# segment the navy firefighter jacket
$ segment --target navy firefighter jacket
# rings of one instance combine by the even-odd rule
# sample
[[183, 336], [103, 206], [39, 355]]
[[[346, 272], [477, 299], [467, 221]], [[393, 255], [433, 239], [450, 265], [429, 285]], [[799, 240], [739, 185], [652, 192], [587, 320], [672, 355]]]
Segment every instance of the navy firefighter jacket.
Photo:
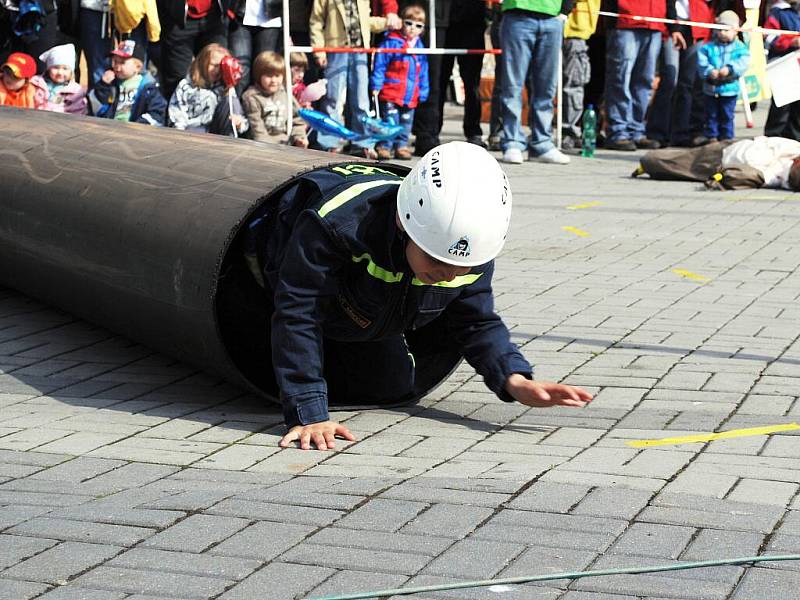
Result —
[[469, 363], [483, 376], [487, 386], [503, 400], [513, 401], [503, 387], [508, 376], [517, 372], [531, 379], [532, 367], [511, 341], [508, 330], [494, 311], [491, 283], [494, 264], [490, 261], [451, 281], [428, 286], [415, 278], [406, 260], [405, 248], [408, 238], [396, 223], [396, 196], [402, 177], [379, 167], [351, 163], [312, 171], [294, 182], [279, 201], [252, 222], [250, 228], [264, 227], [257, 254], [267, 287], [273, 291], [275, 308], [272, 320], [272, 343], [273, 363], [288, 427], [328, 420], [327, 388], [323, 375], [323, 338], [354, 342], [383, 339], [426, 324], [443, 314], [448, 329]]

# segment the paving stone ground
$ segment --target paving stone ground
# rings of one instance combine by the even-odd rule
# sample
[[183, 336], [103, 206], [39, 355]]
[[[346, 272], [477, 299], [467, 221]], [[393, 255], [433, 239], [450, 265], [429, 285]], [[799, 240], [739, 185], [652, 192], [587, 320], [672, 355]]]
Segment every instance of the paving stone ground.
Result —
[[[539, 377], [583, 385], [598, 395], [589, 408], [536, 410], [499, 402], [466, 365], [416, 407], [337, 415], [359, 438], [334, 452], [279, 450], [280, 414], [234, 386], [6, 288], [0, 290], [0, 600], [286, 599], [457, 581], [800, 551], [800, 435], [795, 431], [701, 443], [634, 448], [629, 441], [788, 423], [800, 420], [800, 269], [800, 195], [783, 191], [705, 192], [697, 184], [628, 179], [640, 155], [600, 152], [594, 160], [576, 158], [569, 167], [528, 164], [508, 168], [515, 201], [511, 236], [496, 269], [497, 306]], [[765, 565], [605, 577], [503, 588], [460, 590], [412, 597], [574, 600], [691, 599], [771, 600], [798, 597], [800, 561]], [[586, 231], [584, 238], [563, 227]]]

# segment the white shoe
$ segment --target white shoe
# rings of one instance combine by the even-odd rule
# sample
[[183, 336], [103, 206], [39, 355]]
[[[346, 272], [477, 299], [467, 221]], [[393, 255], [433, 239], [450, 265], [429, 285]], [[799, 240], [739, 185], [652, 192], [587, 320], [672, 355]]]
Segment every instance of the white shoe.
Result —
[[522, 151], [516, 148], [510, 148], [505, 150], [502, 158], [503, 162], [513, 164], [522, 164], [524, 161]]
[[552, 148], [552, 149], [540, 155], [534, 156], [530, 156], [530, 160], [544, 163], [555, 164], [569, 164], [571, 159], [556, 148]]

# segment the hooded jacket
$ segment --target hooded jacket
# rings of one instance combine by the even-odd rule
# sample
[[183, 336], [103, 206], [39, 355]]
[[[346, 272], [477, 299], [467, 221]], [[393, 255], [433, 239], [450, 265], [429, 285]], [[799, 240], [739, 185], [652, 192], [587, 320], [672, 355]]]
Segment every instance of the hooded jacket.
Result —
[[[144, 72], [137, 93], [132, 106], [129, 121], [159, 126], [163, 126], [165, 122], [167, 103], [160, 91], [158, 84], [149, 73]], [[101, 80], [96, 83], [94, 88], [88, 96], [92, 114], [97, 117], [113, 119], [116, 113], [119, 96], [119, 82], [115, 80], [108, 84]]]
[[306, 424], [328, 420], [327, 393], [322, 369], [323, 339], [357, 342], [385, 339], [425, 325], [443, 316], [449, 332], [460, 346], [466, 359], [482, 375], [487, 386], [504, 401], [513, 401], [504, 389], [506, 378], [516, 372], [532, 378], [532, 367], [510, 340], [509, 331], [494, 311], [491, 281], [494, 268], [493, 260], [451, 281], [428, 286], [415, 278], [405, 258], [406, 234], [396, 225], [396, 194], [403, 177], [378, 167], [352, 163], [308, 172], [263, 214], [252, 220], [248, 230], [254, 238], [266, 241], [256, 249], [266, 288], [273, 293], [275, 310], [272, 319], [273, 364], [280, 391], [287, 425]]

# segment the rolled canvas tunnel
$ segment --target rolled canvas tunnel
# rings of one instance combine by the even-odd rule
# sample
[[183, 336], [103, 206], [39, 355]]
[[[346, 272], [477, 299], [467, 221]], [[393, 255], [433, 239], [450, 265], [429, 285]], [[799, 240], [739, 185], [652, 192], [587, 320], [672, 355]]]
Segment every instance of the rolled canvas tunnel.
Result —
[[[278, 397], [267, 345], [255, 342], [266, 339], [268, 316], [242, 264], [237, 236], [250, 215], [262, 204], [274, 200], [299, 174], [334, 163], [324, 153], [212, 136], [191, 135], [172, 130], [60, 114], [0, 107], [0, 282], [183, 361], [217, 373], [273, 401]], [[412, 403], [442, 382], [460, 362], [460, 354], [443, 333], [442, 323], [436, 322], [406, 334], [417, 364], [415, 390], [401, 401]], [[252, 326], [242, 333], [241, 317], [219, 308], [241, 298], [256, 314]], [[349, 398], [330, 398], [333, 405], [348, 406], [354, 403]], [[405, 167], [381, 165], [405, 174]]]

